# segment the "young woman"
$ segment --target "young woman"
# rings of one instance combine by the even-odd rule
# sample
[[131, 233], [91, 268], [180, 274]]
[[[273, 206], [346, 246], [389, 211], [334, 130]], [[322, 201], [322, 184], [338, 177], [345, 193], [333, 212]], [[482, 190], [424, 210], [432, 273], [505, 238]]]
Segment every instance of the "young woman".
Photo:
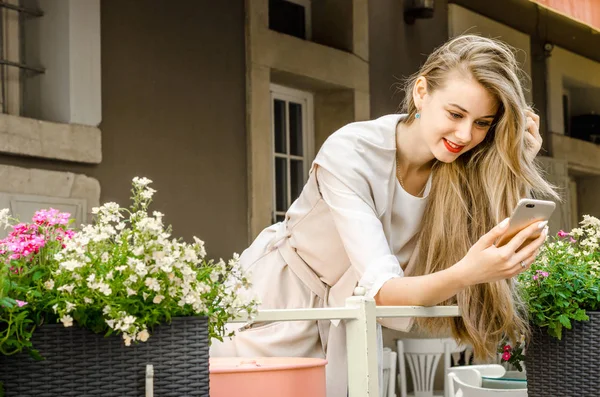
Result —
[[[506, 228], [508, 217], [520, 198], [535, 194], [558, 198], [550, 185], [542, 177], [533, 161], [541, 146], [538, 116], [528, 109], [519, 77], [520, 69], [510, 48], [498, 41], [467, 34], [450, 40], [430, 55], [424, 65], [406, 84], [403, 114], [387, 115], [375, 120], [349, 124], [331, 135], [321, 148], [314, 161], [308, 181], [298, 199], [291, 206], [284, 221], [265, 229], [241, 256], [242, 265], [252, 274], [253, 289], [262, 301], [262, 308], [342, 307], [357, 285], [365, 288], [367, 296], [373, 297], [378, 305], [460, 305], [462, 318], [414, 320], [422, 329], [451, 331], [456, 338], [473, 345], [478, 357], [494, 356], [501, 337], [517, 338], [528, 331], [511, 279], [532, 264], [547, 234], [546, 223], [536, 223], [522, 231], [500, 249], [493, 244]], [[233, 339], [212, 345], [212, 356], [299, 356], [328, 358], [328, 396], [347, 396], [345, 333], [343, 321], [308, 321], [304, 322], [249, 323], [240, 328]], [[401, 319], [383, 324], [406, 331], [412, 321]], [[540, 236], [518, 251], [519, 246], [542, 228]]]

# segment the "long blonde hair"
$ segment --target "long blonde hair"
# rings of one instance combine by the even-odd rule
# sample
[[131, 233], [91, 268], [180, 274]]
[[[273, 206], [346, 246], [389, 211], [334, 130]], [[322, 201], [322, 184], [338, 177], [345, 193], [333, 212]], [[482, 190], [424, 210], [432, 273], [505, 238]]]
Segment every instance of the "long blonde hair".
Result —
[[[403, 112], [409, 114], [404, 123], [411, 124], [417, 111], [412, 95], [415, 82], [420, 75], [426, 77], [428, 93], [432, 93], [443, 85], [450, 71], [457, 70], [473, 78], [493, 95], [499, 103], [499, 109], [492, 126], [483, 142], [451, 163], [435, 162], [432, 171], [433, 183], [423, 221], [417, 263], [413, 275], [425, 275], [445, 269], [458, 262], [475, 242], [503, 219], [509, 216], [519, 199], [532, 194], [559, 199], [552, 186], [542, 177], [540, 168], [525, 155], [525, 139], [526, 119], [523, 111], [528, 107], [523, 92], [521, 80], [522, 74], [512, 49], [502, 42], [474, 35], [465, 35], [454, 38], [434, 51], [419, 71], [406, 81]], [[431, 331], [450, 330], [457, 340], [473, 345], [477, 359], [494, 358], [500, 339], [507, 338], [515, 342], [521, 335], [529, 336], [527, 316], [512, 280], [470, 286], [442, 305], [459, 305], [463, 317], [453, 318], [419, 319], [415, 322], [420, 328]]]

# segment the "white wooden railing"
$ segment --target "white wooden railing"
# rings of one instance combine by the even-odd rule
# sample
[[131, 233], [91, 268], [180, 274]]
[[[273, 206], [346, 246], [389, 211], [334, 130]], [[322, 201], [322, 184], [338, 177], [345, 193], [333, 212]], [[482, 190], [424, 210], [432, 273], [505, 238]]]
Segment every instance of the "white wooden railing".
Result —
[[[348, 365], [348, 379], [349, 397], [379, 397], [379, 391], [376, 324], [376, 318], [423, 317], [452, 317], [461, 316], [457, 306], [441, 306], [429, 307], [407, 306], [376, 306], [374, 300], [363, 296], [362, 288], [357, 288], [355, 296], [347, 298], [345, 307], [331, 308], [287, 309], [260, 310], [251, 320], [258, 322], [342, 319], [346, 321]], [[246, 322], [249, 318], [241, 317], [231, 322]]]

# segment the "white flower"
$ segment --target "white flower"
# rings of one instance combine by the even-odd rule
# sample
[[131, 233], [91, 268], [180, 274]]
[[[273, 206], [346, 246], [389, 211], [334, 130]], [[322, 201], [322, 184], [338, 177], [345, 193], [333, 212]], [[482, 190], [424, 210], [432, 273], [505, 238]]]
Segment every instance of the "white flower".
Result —
[[123, 336], [124, 342], [126, 346], [130, 346], [131, 345], [132, 337], [125, 333], [123, 333]]
[[156, 190], [148, 187], [143, 191], [140, 194], [140, 196], [144, 199], [148, 200], [151, 199]]
[[189, 262], [195, 262], [198, 260], [198, 256], [195, 250], [194, 250], [190, 248], [186, 248], [184, 251], [184, 260], [185, 260]]
[[204, 244], [205, 245], [204, 241], [201, 240], [195, 236], [193, 236], [194, 242], [195, 240], [195, 244], [198, 254], [198, 255], [200, 258], [204, 258], [206, 254], [205, 248]]
[[596, 228], [600, 228], [600, 220], [597, 218], [593, 216], [587, 215], [583, 215], [583, 219], [584, 220], [579, 223], [585, 227], [590, 226]]
[[113, 271], [112, 269], [111, 272], [110, 270], [108, 274], [107, 272], [106, 279], [108, 280], [112, 280], [114, 278]]
[[144, 187], [152, 183], [152, 180], [149, 179], [145, 177], [134, 177], [132, 181], [135, 186], [138, 187]]
[[139, 332], [137, 336], [140, 341], [142, 342], [146, 342], [148, 339], [150, 335], [149, 335], [148, 331], [144, 329], [140, 332]]
[[165, 252], [163, 251], [157, 251], [152, 254], [152, 257], [155, 261], [159, 261], [165, 258]]
[[107, 263], [108, 262], [110, 257], [109, 256], [108, 252], [105, 251], [101, 256], [101, 260], [103, 263]]
[[93, 303], [93, 300], [87, 297], [85, 297], [83, 298], [85, 303], [89, 304]]
[[54, 304], [52, 307], [53, 311], [56, 313], [58, 308], [58, 304]]
[[109, 296], [112, 292], [112, 291], [109, 285], [105, 283], [98, 283], [98, 290], [104, 294], [104, 295]]
[[75, 310], [76, 305], [72, 303], [68, 302], [66, 302], [66, 309], [67, 313], [70, 313], [74, 308]]
[[150, 277], [145, 280], [145, 284], [149, 289], [154, 291], [156, 292], [160, 291], [160, 285], [157, 279]]
[[47, 280], [44, 284], [45, 288], [49, 289], [50, 290], [54, 288], [54, 281], [52, 280]]
[[136, 319], [135, 317], [130, 315], [131, 316], [125, 316], [123, 320], [125, 324], [130, 325], [134, 324]]
[[138, 275], [142, 277], [148, 274], [148, 271], [146, 265], [142, 262], [141, 261], [136, 265], [135, 270]]
[[10, 227], [10, 217], [9, 212], [10, 212], [8, 208], [3, 208], [5, 209], [0, 210], [0, 226], [4, 226], [3, 227], [5, 230], [9, 225]]
[[64, 315], [60, 320], [66, 328], [67, 327], [71, 327], [73, 324], [73, 318], [69, 315]]
[[127, 266], [126, 265], [122, 265], [120, 266], [116, 266], [114, 270], [121, 272], [122, 272], [127, 269]]
[[141, 256], [144, 252], [144, 246], [140, 246], [142, 245], [138, 246], [133, 249], [132, 248], [132, 253], [137, 256]]
[[109, 327], [114, 329], [115, 320], [105, 320], [106, 323]]
[[74, 271], [74, 270], [83, 266], [84, 266], [84, 264], [80, 262], [73, 260], [68, 260], [61, 263], [60, 264], [61, 267], [69, 271]]
[[148, 293], [144, 292], [142, 294], [144, 300], [146, 300], [149, 295]]
[[65, 291], [69, 293], [73, 293], [72, 292], [74, 288], [74, 285], [63, 285], [65, 286], [58, 287], [57, 290], [60, 291]]
[[129, 296], [136, 295], [136, 291], [128, 287], [127, 288], [127, 296]]
[[142, 233], [147, 233], [153, 236], [155, 236], [162, 232], [162, 223], [159, 221], [153, 218], [146, 217], [141, 219], [137, 224], [137, 228], [138, 227]]
[[107, 315], [108, 314], [110, 313], [111, 309], [111, 307], [107, 305], [103, 308], [103, 314]]
[[164, 296], [162, 295], [156, 295], [153, 300], [153, 303], [158, 304], [164, 299]]

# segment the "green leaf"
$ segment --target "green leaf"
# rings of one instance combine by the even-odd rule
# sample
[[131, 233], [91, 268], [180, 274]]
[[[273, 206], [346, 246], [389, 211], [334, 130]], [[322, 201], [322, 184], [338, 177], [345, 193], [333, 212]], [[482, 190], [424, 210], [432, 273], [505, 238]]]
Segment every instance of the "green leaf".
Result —
[[37, 281], [43, 276], [44, 272], [40, 271], [37, 271], [33, 274], [32, 279], [33, 281]]
[[558, 317], [558, 319], [563, 326], [568, 329], [571, 329], [571, 322], [569, 318], [566, 315], [562, 314]]
[[30, 349], [29, 352], [29, 354], [34, 360], [39, 361], [43, 361], [44, 359], [40, 354], [38, 350], [34, 349]]
[[16, 301], [14, 299], [7, 297], [5, 297], [0, 299], [0, 306], [3, 306], [7, 308], [12, 308], [16, 305]]
[[585, 310], [582, 309], [578, 309], [573, 317], [574, 320], [579, 321], [587, 321], [589, 320], [589, 316], [587, 315]]

